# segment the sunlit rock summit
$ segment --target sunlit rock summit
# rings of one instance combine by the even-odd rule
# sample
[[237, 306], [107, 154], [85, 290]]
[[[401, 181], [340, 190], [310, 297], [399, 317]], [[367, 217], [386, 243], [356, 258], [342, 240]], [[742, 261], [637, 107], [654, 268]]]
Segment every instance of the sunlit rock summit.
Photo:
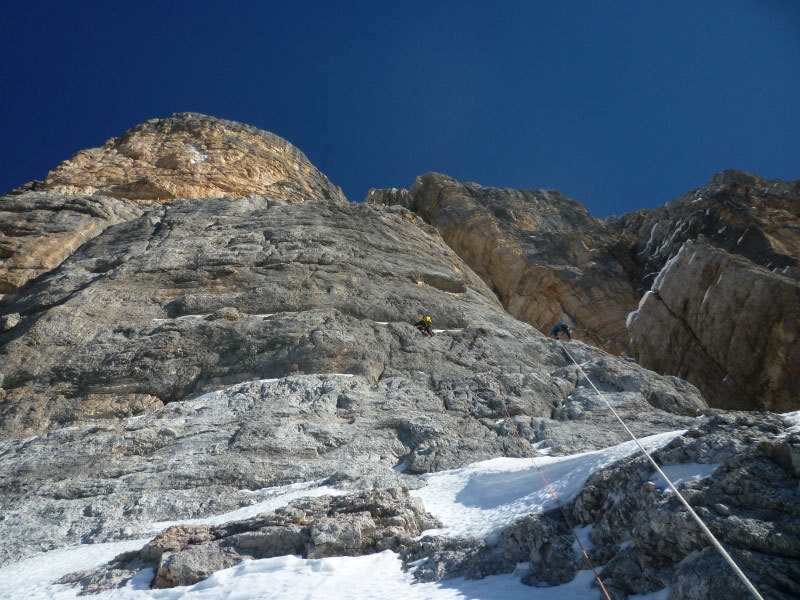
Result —
[[[586, 486], [559, 511], [527, 515], [488, 539], [460, 539], [423, 533], [441, 525], [413, 492], [425, 487], [425, 475], [499, 457], [562, 456], [612, 447], [631, 438], [617, 416], [639, 437], [671, 432], [655, 458], [663, 465], [704, 465], [704, 476], [680, 487], [759, 586], [778, 599], [798, 594], [800, 437], [792, 417], [711, 409], [707, 406], [796, 410], [797, 361], [797, 186], [731, 172], [666, 208], [601, 222], [555, 191], [497, 190], [428, 173], [406, 190], [375, 190], [365, 203], [352, 203], [287, 141], [243, 124], [185, 113], [150, 121], [60, 164], [43, 181], [28, 183], [0, 199], [0, 342], [0, 567], [57, 547], [150, 537], [150, 541], [90, 572], [70, 573], [61, 581], [90, 593], [125, 585], [140, 572], [153, 569], [153, 587], [189, 585], [242, 561], [289, 555], [312, 558], [395, 551], [421, 581], [512, 572], [518, 563], [530, 563], [530, 585], [559, 585], [588, 567], [575, 553], [562, 514], [591, 533], [591, 558], [618, 599], [671, 587], [674, 598], [706, 598], [705, 588], [735, 598], [742, 587], [678, 503], [655, 486], [650, 464], [634, 456], [587, 475]], [[280, 493], [294, 497], [285, 507], [211, 526], [189, 523], [271, 499]], [[574, 340], [561, 342], [544, 335], [562, 317], [574, 326]], [[428, 338], [413, 325], [424, 315], [431, 315], [436, 335]], [[741, 244], [718, 232], [724, 219]], [[153, 523], [174, 524], [153, 534]]]

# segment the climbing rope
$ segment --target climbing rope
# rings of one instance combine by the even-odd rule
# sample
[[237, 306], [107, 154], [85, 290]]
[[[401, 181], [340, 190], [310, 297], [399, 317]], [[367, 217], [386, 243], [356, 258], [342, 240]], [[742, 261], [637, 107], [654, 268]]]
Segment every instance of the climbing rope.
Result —
[[758, 591], [728, 553], [684, 497], [635, 436], [612, 406], [594, 384], [585, 372], [581, 366], [569, 352], [564, 344], [558, 339], [559, 344], [564, 352], [578, 368], [597, 394], [609, 408], [612, 413], [624, 428], [640, 450], [645, 456], [692, 516], [699, 526], [722, 556], [729, 564], [742, 582], [757, 600], [764, 600]]
[[522, 447], [526, 454], [533, 464], [543, 481], [546, 487], [556, 503], [580, 550], [607, 600], [612, 600], [580, 539], [555, 491], [550, 484], [529, 448], [529, 443], [521, 436], [515, 422], [511, 417], [505, 401], [500, 398], [506, 414], [514, 432], [519, 439]]

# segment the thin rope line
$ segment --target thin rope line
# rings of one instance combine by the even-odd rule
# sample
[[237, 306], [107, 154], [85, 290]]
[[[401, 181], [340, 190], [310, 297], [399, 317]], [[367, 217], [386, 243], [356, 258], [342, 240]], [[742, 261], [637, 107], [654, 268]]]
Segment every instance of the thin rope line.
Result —
[[602, 399], [642, 452], [675, 494], [680, 501], [688, 510], [699, 526], [722, 556], [730, 565], [742, 582], [758, 600], [764, 600], [758, 591], [728, 553], [680, 492], [639, 441], [605, 397], [597, 388], [581, 366], [569, 352], [562, 342], [558, 340], [559, 345], [580, 371], [594, 390]]
[[500, 398], [509, 421], [525, 452], [534, 465], [560, 510], [567, 524], [585, 559], [601, 589], [606, 599], [611, 600], [610, 596], [606, 589], [587, 552], [583, 545], [555, 491], [552, 487], [536, 461], [533, 454], [528, 449], [528, 444], [520, 434], [515, 422], [512, 418], [504, 399]]

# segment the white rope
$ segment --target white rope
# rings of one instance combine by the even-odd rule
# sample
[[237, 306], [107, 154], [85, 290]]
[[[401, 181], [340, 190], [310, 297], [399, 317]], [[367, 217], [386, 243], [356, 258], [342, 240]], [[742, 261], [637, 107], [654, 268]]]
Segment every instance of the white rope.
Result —
[[669, 486], [679, 500], [688, 510], [702, 530], [722, 556], [727, 561], [739, 578], [757, 600], [764, 600], [758, 591], [724, 548], [675, 486], [635, 436], [612, 406], [594, 384], [577, 361], [573, 357], [562, 342], [558, 340], [560, 346], [578, 368], [594, 390], [605, 403], [655, 469]]

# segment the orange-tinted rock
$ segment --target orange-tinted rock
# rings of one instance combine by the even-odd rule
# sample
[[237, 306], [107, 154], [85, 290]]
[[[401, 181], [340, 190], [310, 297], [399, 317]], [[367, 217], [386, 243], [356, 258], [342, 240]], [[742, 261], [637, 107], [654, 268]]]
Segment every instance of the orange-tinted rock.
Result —
[[397, 204], [409, 207], [438, 229], [444, 239], [492, 288], [512, 315], [533, 325], [546, 334], [555, 323], [563, 319], [572, 326], [578, 338], [619, 354], [628, 354], [628, 337], [625, 326], [625, 316], [637, 306], [639, 296], [632, 283], [628, 270], [635, 268], [626, 248], [606, 231], [603, 222], [589, 215], [583, 206], [552, 190], [523, 190], [488, 188], [472, 183], [462, 184], [447, 176], [431, 173], [419, 177], [410, 190], [372, 190], [366, 199], [368, 203]]
[[130, 129], [123, 137], [110, 139], [100, 148], [82, 150], [50, 172], [43, 181], [34, 184], [37, 190], [69, 194], [98, 194], [125, 199], [134, 203], [158, 203], [180, 198], [220, 197], [259, 194], [289, 201], [302, 201], [312, 198], [346, 201], [342, 192], [308, 161], [304, 154], [287, 141], [271, 133], [246, 125], [193, 113], [180, 113], [166, 119], [154, 119]]

